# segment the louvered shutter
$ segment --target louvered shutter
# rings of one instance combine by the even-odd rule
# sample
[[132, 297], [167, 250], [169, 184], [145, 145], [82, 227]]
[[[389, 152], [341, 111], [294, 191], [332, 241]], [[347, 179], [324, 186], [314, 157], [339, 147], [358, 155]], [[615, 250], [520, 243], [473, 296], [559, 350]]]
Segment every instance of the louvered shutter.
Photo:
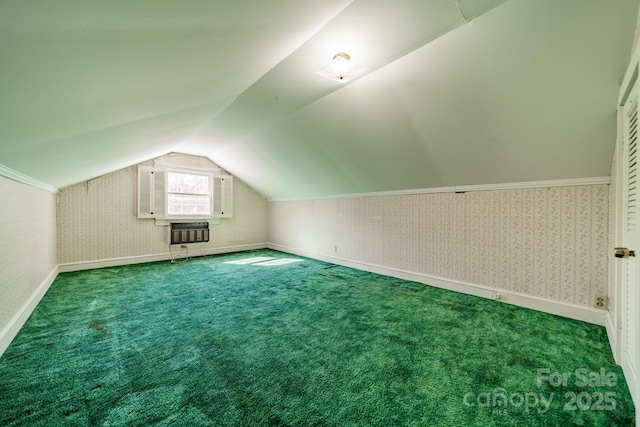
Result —
[[625, 110], [623, 141], [624, 145], [622, 163], [626, 173], [624, 191], [621, 195], [624, 203], [621, 245], [635, 251], [637, 255], [624, 260], [619, 271], [622, 277], [620, 301], [621, 313], [621, 366], [631, 390], [640, 390], [640, 344], [638, 339], [640, 324], [640, 318], [638, 307], [640, 300], [640, 288], [638, 284], [640, 276], [640, 260], [637, 252], [640, 247], [640, 232], [638, 221], [639, 206], [638, 199], [638, 114], [638, 83], [633, 84]]
[[166, 188], [165, 171], [154, 169], [153, 173], [154, 177], [153, 184], [153, 204], [154, 208], [153, 217], [158, 218], [166, 218]]
[[626, 215], [627, 233], [632, 236], [637, 230], [638, 206], [638, 115], [638, 106], [636, 101], [627, 115], [628, 149], [627, 168], [628, 166], [627, 185], [627, 210]]
[[138, 218], [165, 218], [165, 201], [166, 197], [165, 182], [165, 172], [154, 169], [150, 167], [142, 166], [138, 166]]
[[153, 218], [153, 196], [152, 192], [153, 184], [153, 169], [149, 167], [139, 166], [138, 169], [138, 218]]
[[213, 216], [221, 218], [229, 218], [233, 216], [233, 177], [224, 175], [225, 176], [213, 176]]

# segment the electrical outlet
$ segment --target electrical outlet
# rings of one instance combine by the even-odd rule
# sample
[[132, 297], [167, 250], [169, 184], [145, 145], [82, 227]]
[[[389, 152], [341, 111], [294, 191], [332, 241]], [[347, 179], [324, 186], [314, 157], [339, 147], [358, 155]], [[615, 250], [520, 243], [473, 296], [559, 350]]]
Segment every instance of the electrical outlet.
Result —
[[501, 299], [501, 297], [500, 293], [496, 292], [495, 291], [492, 295], [492, 299], [498, 301], [502, 300]]
[[596, 308], [606, 310], [608, 309], [608, 296], [603, 294], [598, 294], [595, 296], [594, 307]]

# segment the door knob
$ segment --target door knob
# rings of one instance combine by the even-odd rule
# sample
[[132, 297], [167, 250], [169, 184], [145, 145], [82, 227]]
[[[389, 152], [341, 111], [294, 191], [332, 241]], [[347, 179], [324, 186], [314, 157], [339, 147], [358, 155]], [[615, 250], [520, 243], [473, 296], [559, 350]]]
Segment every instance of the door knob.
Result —
[[614, 251], [614, 255], [618, 258], [622, 258], [635, 257], [635, 251], [622, 247], [616, 247]]

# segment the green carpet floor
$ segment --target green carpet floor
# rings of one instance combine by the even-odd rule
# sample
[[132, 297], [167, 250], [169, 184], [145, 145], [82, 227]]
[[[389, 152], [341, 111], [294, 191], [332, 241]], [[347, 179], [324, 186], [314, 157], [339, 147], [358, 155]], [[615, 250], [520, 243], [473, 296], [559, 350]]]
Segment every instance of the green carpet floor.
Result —
[[[272, 251], [264, 250], [193, 259], [177, 264], [162, 262], [60, 274], [0, 361], [0, 426], [169, 426], [601, 426], [633, 426], [634, 408], [620, 368], [614, 364], [604, 328], [505, 304]], [[245, 262], [241, 260], [259, 257], [272, 258], [279, 262]], [[291, 257], [302, 261], [280, 264]]]

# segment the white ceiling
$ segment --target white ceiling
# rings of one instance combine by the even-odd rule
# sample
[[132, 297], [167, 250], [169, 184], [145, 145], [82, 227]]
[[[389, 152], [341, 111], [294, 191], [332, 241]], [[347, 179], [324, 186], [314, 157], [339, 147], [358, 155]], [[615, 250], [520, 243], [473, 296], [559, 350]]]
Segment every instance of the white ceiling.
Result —
[[[63, 0], [17, 1], [0, 2], [0, 165], [59, 189], [171, 151], [205, 155], [269, 198], [291, 198], [452, 186], [608, 176], [616, 134], [616, 103], [621, 80], [630, 56], [640, 0], [353, 0], [294, 1], [160, 0]], [[341, 50], [370, 70], [345, 85], [314, 74]]]

